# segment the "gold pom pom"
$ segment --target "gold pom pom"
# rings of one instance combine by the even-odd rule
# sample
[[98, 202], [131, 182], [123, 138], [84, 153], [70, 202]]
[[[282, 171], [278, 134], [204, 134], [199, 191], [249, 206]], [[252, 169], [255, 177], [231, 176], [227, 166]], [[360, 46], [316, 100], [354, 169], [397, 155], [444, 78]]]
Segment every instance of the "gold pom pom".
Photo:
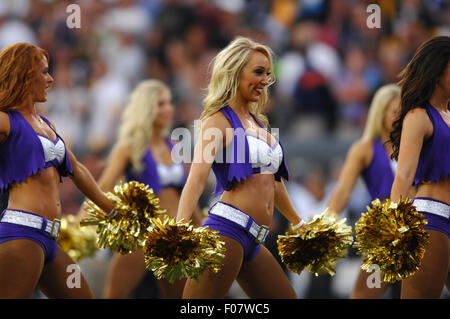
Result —
[[366, 270], [372, 265], [379, 265], [382, 277], [385, 282], [394, 282], [410, 276], [415, 273], [419, 266], [425, 252], [425, 248], [429, 240], [429, 235], [424, 228], [427, 222], [423, 215], [417, 211], [408, 198], [405, 200], [400, 199], [397, 203], [393, 202], [389, 199], [382, 203], [379, 199], [372, 201], [371, 207], [367, 207], [367, 212], [362, 214], [361, 218], [355, 223], [356, 237], [356, 241], [354, 247], [359, 249], [359, 253], [364, 255], [364, 261], [360, 268]]
[[61, 218], [61, 223], [60, 234], [57, 240], [58, 243], [65, 252], [71, 257], [73, 261], [78, 262], [86, 257], [91, 257], [95, 255], [97, 248], [96, 242], [97, 238], [97, 235], [94, 227], [80, 227], [78, 220], [75, 215], [66, 215]]
[[285, 235], [280, 235], [277, 241], [279, 254], [283, 262], [289, 270], [294, 272], [299, 273], [306, 268], [312, 273], [316, 275], [327, 273], [334, 276], [335, 272], [334, 267], [337, 259], [344, 257], [347, 250], [353, 242], [352, 227], [345, 224], [346, 218], [337, 221], [335, 217], [328, 213], [324, 213], [316, 216], [304, 226], [297, 230], [289, 228]]
[[100, 248], [108, 247], [114, 251], [122, 254], [126, 254], [143, 248], [145, 244], [147, 228], [152, 224], [152, 218], [166, 212], [159, 207], [159, 198], [157, 198], [152, 189], [146, 185], [135, 181], [126, 183], [121, 183], [115, 186], [113, 192], [109, 192], [105, 195], [114, 202], [116, 214], [112, 216], [107, 216], [99, 207], [89, 200], [85, 204], [85, 209], [91, 217], [81, 221], [81, 226], [90, 225], [97, 225], [98, 240], [97, 243]]
[[152, 270], [157, 279], [167, 278], [171, 283], [182, 278], [192, 278], [196, 280], [206, 270], [216, 273], [220, 270], [225, 251], [224, 244], [220, 239], [218, 232], [211, 230], [206, 227], [194, 227], [191, 222], [185, 223], [180, 222], [176, 223], [173, 217], [165, 216], [164, 220], [154, 219], [154, 223], [149, 229], [144, 250], [145, 260], [147, 269]]

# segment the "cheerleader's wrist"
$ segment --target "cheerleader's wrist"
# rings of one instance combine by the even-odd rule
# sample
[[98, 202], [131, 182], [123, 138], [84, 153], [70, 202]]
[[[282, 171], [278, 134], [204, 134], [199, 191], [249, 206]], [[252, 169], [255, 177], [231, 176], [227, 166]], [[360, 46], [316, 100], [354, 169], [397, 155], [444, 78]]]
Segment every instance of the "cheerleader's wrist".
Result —
[[305, 220], [301, 220], [300, 222], [295, 225], [292, 225], [292, 229], [295, 230], [299, 229], [301, 227], [306, 224], [304, 221]]

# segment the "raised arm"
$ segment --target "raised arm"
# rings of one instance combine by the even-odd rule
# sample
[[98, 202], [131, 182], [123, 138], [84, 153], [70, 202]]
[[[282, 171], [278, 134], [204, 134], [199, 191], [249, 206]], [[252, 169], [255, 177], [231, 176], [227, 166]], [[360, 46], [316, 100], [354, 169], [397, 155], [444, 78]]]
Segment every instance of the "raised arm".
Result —
[[98, 184], [103, 191], [109, 191], [113, 189], [119, 179], [123, 174], [127, 166], [130, 162], [127, 149], [121, 144], [116, 144], [113, 148], [108, 158], [107, 164], [100, 177], [98, 181]]
[[373, 149], [371, 141], [359, 140], [353, 144], [347, 154], [344, 165], [341, 172], [335, 189], [328, 204], [329, 211], [338, 214], [346, 207], [357, 180], [365, 168], [369, 165], [373, 155]]
[[286, 188], [283, 179], [279, 182], [275, 182], [275, 192], [274, 201], [275, 205], [278, 209], [286, 218], [292, 225], [296, 225], [300, 223], [301, 219], [297, 213], [290, 199]]
[[404, 200], [410, 193], [413, 181], [415, 176], [424, 139], [430, 137], [433, 133], [433, 126], [425, 110], [420, 108], [415, 108], [407, 113], [403, 121], [397, 168], [391, 192], [391, 200], [398, 201], [401, 195]]
[[176, 221], [182, 220], [186, 221], [190, 220], [198, 204], [198, 201], [203, 191], [207, 181], [216, 152], [224, 145], [226, 134], [226, 128], [232, 128], [222, 113], [217, 112], [202, 123], [202, 128], [200, 132], [198, 140], [195, 146], [193, 160], [188, 177], [180, 198]]

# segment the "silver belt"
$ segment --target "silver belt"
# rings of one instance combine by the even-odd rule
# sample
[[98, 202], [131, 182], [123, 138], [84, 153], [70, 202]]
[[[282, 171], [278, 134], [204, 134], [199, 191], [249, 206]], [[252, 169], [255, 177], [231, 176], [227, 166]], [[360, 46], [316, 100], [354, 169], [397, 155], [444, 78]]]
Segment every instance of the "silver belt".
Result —
[[221, 202], [218, 202], [211, 208], [209, 213], [224, 218], [233, 222], [239, 225], [248, 230], [251, 235], [255, 238], [255, 242], [259, 244], [263, 243], [269, 233], [269, 229], [267, 226], [258, 224], [248, 215], [238, 209]]
[[[42, 226], [44, 221], [44, 217], [39, 216], [16, 210], [6, 209], [4, 212], [0, 222], [4, 222], [9, 223], [31, 227], [37, 229], [41, 229], [42, 231]], [[52, 221], [48, 220], [44, 230], [52, 237], [56, 239], [59, 236], [61, 223], [57, 218]]]
[[432, 200], [417, 198], [419, 199], [414, 199], [413, 204], [419, 212], [425, 212], [437, 215], [444, 217], [448, 219], [450, 216], [450, 205]]

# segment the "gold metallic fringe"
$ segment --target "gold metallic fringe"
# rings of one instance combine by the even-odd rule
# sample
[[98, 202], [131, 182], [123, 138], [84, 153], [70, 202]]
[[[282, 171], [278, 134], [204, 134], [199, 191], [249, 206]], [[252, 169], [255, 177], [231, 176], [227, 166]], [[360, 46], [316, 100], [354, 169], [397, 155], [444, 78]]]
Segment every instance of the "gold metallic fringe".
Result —
[[361, 268], [367, 271], [370, 265], [379, 265], [383, 281], [392, 283], [410, 276], [417, 270], [425, 253], [425, 249], [429, 241], [429, 234], [425, 231], [424, 226], [428, 223], [422, 214], [418, 212], [409, 199], [404, 200], [400, 199], [397, 203], [393, 202], [389, 199], [382, 203], [379, 199], [372, 201], [371, 207], [367, 206], [367, 212], [362, 214], [361, 218], [355, 223], [356, 237], [356, 241], [354, 247], [359, 249], [359, 253], [364, 255], [364, 259]]
[[343, 258], [353, 241], [352, 230], [351, 226], [345, 224], [346, 218], [338, 221], [332, 214], [324, 213], [315, 217], [302, 227], [295, 231], [289, 228], [285, 235], [280, 235], [277, 241], [279, 254], [283, 262], [289, 270], [300, 274], [305, 268], [317, 276], [324, 273], [335, 274], [335, 264], [338, 258]]
[[94, 227], [80, 227], [77, 217], [73, 215], [66, 215], [61, 218], [61, 223], [60, 234], [57, 240], [58, 243], [65, 252], [71, 257], [73, 261], [78, 262], [87, 257], [93, 257], [98, 249], [96, 243], [97, 235]]
[[144, 250], [145, 260], [147, 269], [152, 270], [156, 278], [161, 279], [166, 278], [172, 283], [177, 280], [183, 278], [192, 278], [196, 280], [206, 270], [216, 273], [220, 270], [224, 256], [225, 249], [224, 244], [220, 239], [218, 232], [211, 230], [206, 227], [194, 227], [190, 222], [186, 223], [180, 222], [176, 223], [174, 218], [166, 215], [163, 220], [157, 218], [153, 219], [154, 222], [149, 229]]
[[147, 228], [152, 224], [152, 218], [164, 213], [166, 211], [159, 207], [159, 198], [157, 198], [152, 189], [146, 185], [135, 181], [125, 183], [121, 183], [115, 186], [113, 192], [109, 192], [105, 195], [114, 202], [116, 213], [114, 216], [106, 216], [104, 211], [102, 210], [90, 200], [86, 200], [84, 208], [91, 217], [81, 221], [81, 226], [90, 225], [96, 225], [98, 237], [97, 244], [99, 248], [104, 248], [108, 247], [112, 250], [121, 254], [126, 254], [143, 248], [145, 244]]

